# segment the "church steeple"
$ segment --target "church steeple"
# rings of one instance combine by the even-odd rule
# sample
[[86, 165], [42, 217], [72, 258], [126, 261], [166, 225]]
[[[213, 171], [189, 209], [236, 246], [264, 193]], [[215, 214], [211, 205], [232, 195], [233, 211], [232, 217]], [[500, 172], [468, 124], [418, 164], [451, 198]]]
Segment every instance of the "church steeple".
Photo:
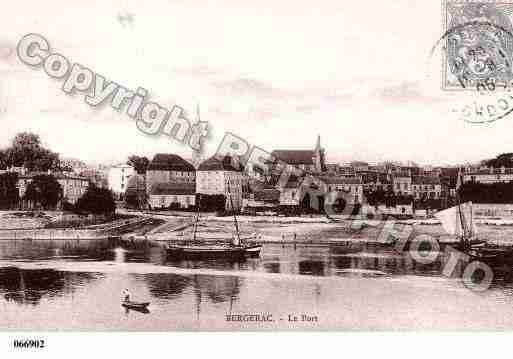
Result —
[[324, 150], [321, 146], [320, 139], [320, 134], [318, 134], [316, 144], [314, 151], [314, 161], [316, 172], [322, 172], [326, 170], [325, 161], [325, 155]]
[[316, 145], [315, 147], [315, 151], [321, 150], [320, 139], [320, 134], [318, 134], [317, 139]]

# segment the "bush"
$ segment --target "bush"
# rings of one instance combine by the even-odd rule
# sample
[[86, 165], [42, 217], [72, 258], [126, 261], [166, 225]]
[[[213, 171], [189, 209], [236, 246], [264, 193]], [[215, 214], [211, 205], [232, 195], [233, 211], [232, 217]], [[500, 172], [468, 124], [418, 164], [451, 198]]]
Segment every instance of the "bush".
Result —
[[115, 210], [116, 207], [113, 194], [110, 190], [102, 188], [98, 188], [92, 184], [85, 193], [77, 202], [75, 208], [76, 211], [81, 213], [102, 214], [112, 214]]
[[170, 204], [168, 208], [170, 210], [177, 210], [181, 209], [181, 206], [179, 202], [174, 202]]
[[224, 211], [226, 207], [226, 197], [221, 194], [214, 195], [200, 194], [196, 194], [196, 204], [199, 204], [200, 210], [205, 211], [213, 212], [218, 211]]

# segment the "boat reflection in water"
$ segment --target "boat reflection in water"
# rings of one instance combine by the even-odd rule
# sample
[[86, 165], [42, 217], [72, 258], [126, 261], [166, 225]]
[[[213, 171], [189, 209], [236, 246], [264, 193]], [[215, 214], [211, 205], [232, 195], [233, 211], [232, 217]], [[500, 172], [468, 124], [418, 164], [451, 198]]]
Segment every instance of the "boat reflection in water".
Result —
[[0, 240], [0, 259], [13, 259], [38, 260], [48, 258], [77, 259], [82, 259], [102, 261], [109, 261], [114, 259], [114, 254], [112, 251], [113, 245], [111, 241], [107, 240], [88, 240], [84, 239], [76, 240], [36, 240]]

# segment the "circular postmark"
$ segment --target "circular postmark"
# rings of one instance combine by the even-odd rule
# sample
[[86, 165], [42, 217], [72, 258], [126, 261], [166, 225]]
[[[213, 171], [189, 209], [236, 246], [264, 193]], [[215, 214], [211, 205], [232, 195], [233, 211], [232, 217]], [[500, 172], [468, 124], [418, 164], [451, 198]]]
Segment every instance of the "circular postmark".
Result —
[[452, 110], [461, 120], [471, 123], [487, 123], [496, 121], [510, 114], [513, 109], [513, 99], [511, 89], [513, 85], [513, 25], [507, 11], [494, 3], [468, 3], [446, 2], [446, 31], [433, 47], [430, 54], [430, 62], [437, 49], [441, 49], [442, 67], [442, 90], [449, 91], [453, 93], [460, 91], [461, 96], [457, 96], [460, 101]]

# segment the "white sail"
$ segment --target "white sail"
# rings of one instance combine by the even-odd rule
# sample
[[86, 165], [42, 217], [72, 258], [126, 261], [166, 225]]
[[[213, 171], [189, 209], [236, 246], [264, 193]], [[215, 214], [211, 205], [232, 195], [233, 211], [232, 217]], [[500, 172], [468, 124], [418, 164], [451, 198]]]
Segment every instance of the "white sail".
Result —
[[472, 202], [468, 202], [455, 206], [439, 212], [435, 214], [435, 217], [440, 220], [443, 227], [446, 232], [451, 235], [462, 236], [469, 238], [476, 235], [476, 228], [473, 220], [472, 207]]

